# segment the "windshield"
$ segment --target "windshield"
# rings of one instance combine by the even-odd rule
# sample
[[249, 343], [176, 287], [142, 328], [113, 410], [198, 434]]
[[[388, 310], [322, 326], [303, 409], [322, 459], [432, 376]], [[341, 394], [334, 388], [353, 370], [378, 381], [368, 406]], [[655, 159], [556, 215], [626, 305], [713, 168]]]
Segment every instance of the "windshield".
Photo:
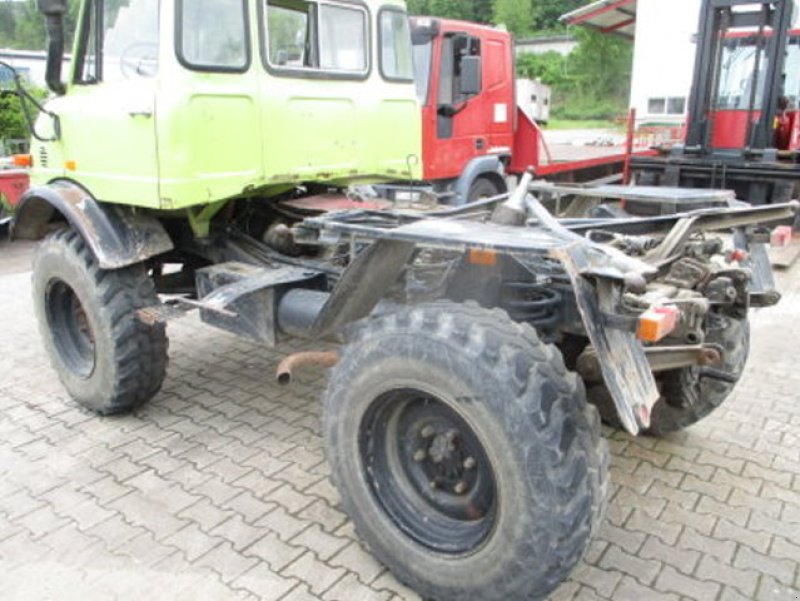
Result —
[[[757, 54], [756, 40], [752, 37], [726, 41], [723, 52], [716, 108], [726, 110], [748, 110], [753, 99], [753, 110], [761, 110], [766, 75], [768, 68], [768, 63], [765, 52], [762, 51], [757, 65]], [[754, 77], [756, 66], [758, 70], [758, 80], [753, 98]]]
[[788, 47], [785, 61], [784, 74], [785, 72], [784, 93], [788, 100], [790, 108], [798, 109], [800, 100], [800, 36], [793, 36]]
[[431, 66], [432, 52], [432, 41], [430, 39], [423, 43], [414, 43], [413, 48], [414, 66], [417, 94], [419, 100], [421, 104], [425, 105], [427, 101], [429, 89]]

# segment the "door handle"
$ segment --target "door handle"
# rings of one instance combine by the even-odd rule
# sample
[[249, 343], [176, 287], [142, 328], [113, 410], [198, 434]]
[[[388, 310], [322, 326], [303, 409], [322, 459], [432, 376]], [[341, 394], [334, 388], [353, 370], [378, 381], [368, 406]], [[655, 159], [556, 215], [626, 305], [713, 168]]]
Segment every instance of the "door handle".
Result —
[[139, 117], [146, 118], [152, 118], [153, 114], [153, 111], [149, 109], [141, 109], [137, 110], [135, 109], [128, 112], [129, 116], [133, 118]]

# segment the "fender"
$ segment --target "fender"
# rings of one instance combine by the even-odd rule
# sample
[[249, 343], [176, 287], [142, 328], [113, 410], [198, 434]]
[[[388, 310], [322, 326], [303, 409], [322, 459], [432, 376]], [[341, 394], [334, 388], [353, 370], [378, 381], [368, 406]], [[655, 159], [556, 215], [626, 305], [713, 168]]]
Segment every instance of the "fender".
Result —
[[50, 225], [63, 219], [79, 232], [92, 251], [101, 268], [109, 270], [126, 267], [172, 250], [175, 246], [163, 226], [155, 217], [126, 206], [98, 202], [82, 187], [67, 181], [57, 181], [48, 185], [32, 188], [23, 195], [17, 208], [11, 230], [12, 238], [35, 240], [41, 239], [52, 229]]
[[487, 155], [472, 159], [466, 166], [454, 185], [453, 190], [455, 194], [455, 206], [463, 206], [468, 201], [470, 188], [476, 179], [482, 175], [490, 173], [504, 179], [504, 167], [499, 157], [495, 155]]

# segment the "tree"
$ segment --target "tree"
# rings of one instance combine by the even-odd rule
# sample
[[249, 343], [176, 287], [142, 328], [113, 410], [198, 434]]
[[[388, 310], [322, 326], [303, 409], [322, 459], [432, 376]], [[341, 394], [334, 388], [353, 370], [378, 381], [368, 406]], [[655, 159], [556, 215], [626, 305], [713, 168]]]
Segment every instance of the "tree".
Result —
[[[0, 47], [31, 50], [44, 50], [46, 42], [44, 19], [37, 9], [35, 0], [27, 0], [23, 2], [0, 0]], [[71, 42], [74, 32], [81, 0], [68, 0], [69, 10], [65, 19], [66, 37], [67, 45]]]
[[494, 0], [494, 4], [493, 19], [495, 24], [503, 25], [518, 38], [531, 34], [534, 29], [534, 19], [533, 4], [532, 0]]

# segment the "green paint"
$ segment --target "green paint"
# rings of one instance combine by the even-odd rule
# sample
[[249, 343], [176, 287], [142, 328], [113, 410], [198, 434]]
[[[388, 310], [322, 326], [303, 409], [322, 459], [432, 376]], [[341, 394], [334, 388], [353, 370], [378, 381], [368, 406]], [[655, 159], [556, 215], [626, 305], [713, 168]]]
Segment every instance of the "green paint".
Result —
[[[120, 78], [90, 85], [70, 83], [67, 94], [48, 103], [48, 108], [61, 116], [62, 139], [54, 143], [32, 142], [32, 154], [38, 159], [31, 176], [35, 184], [43, 184], [63, 176], [79, 182], [100, 200], [155, 209], [171, 210], [210, 205], [240, 197], [273, 197], [301, 183], [321, 182], [341, 185], [421, 178], [421, 160], [417, 160], [409, 176], [408, 156], [421, 157], [421, 114], [413, 83], [384, 82], [378, 67], [377, 16], [382, 5], [405, 6], [401, 0], [368, 0], [372, 37], [370, 74], [364, 81], [283, 77], [268, 73], [261, 61], [257, 2], [248, 2], [253, 58], [246, 73], [210, 73], [189, 70], [180, 64], [174, 51], [175, 0], [163, 0], [160, 4], [159, 73], [153, 78]], [[75, 171], [64, 171], [64, 161], [75, 161]], [[40, 127], [45, 134], [50, 120], [41, 119]], [[49, 157], [46, 166], [40, 159], [42, 151]]]
[[208, 237], [210, 232], [210, 225], [212, 218], [228, 204], [229, 200], [222, 200], [202, 207], [194, 208], [187, 208], [186, 214], [191, 227], [196, 237], [202, 239]]

